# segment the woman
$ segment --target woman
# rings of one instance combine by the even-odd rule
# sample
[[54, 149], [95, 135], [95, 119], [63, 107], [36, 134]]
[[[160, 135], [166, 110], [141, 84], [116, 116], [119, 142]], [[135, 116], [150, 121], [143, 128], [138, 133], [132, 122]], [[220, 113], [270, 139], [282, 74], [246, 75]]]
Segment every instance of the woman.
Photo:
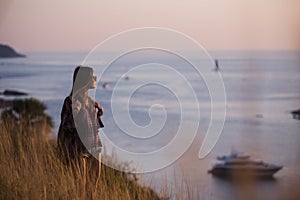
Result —
[[59, 153], [68, 164], [72, 163], [74, 168], [78, 164], [84, 175], [84, 185], [86, 185], [86, 179], [94, 179], [96, 176], [96, 188], [100, 177], [101, 165], [101, 152], [102, 146], [98, 132], [98, 129], [104, 127], [100, 117], [103, 115], [103, 109], [101, 105], [91, 99], [88, 95], [88, 90], [96, 88], [96, 76], [93, 75], [93, 68], [83, 66], [79, 66], [75, 68], [73, 76], [73, 84], [71, 92], [69, 96], [65, 98], [61, 114], [61, 122], [58, 135], [58, 145]]

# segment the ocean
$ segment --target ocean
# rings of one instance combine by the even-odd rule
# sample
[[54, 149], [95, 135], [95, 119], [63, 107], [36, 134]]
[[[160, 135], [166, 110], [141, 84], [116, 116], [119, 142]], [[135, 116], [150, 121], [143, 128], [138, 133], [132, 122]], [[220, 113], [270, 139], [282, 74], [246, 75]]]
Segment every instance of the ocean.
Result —
[[[181, 180], [186, 179], [191, 188], [199, 193], [193, 199], [300, 199], [300, 193], [298, 189], [300, 185], [300, 122], [292, 118], [291, 111], [300, 108], [300, 52], [292, 51], [215, 51], [209, 52], [212, 58], [218, 59], [219, 71], [216, 71], [213, 64], [207, 65], [204, 73], [200, 76], [190, 64], [180, 58], [161, 52], [148, 50], [140, 52], [135, 52], [112, 63], [101, 76], [100, 72], [105, 68], [104, 64], [95, 63], [94, 69], [98, 79], [98, 84], [96, 89], [89, 94], [104, 106], [105, 113], [103, 119], [105, 126], [101, 131], [100, 137], [104, 139], [104, 145], [110, 141], [115, 145], [110, 151], [118, 147], [129, 153], [143, 153], [154, 152], [169, 147], [170, 151], [157, 158], [153, 157], [151, 165], [146, 160], [143, 164], [145, 168], [155, 167], [159, 170], [145, 174], [147, 180], [153, 179], [157, 183], [154, 187], [161, 188], [163, 184], [162, 176], [168, 181], [174, 182], [174, 178]], [[25, 92], [31, 97], [41, 100], [47, 107], [47, 112], [53, 119], [55, 125], [53, 130], [56, 135], [60, 121], [60, 113], [64, 98], [70, 93], [74, 68], [83, 62], [88, 52], [26, 52], [27, 58], [0, 59], [0, 91], [7, 89]], [[250, 186], [239, 185], [229, 180], [213, 177], [206, 172], [212, 165], [217, 155], [230, 153], [232, 149], [244, 152], [268, 162], [285, 166], [282, 170], [275, 174], [274, 179], [270, 180], [258, 180]], [[218, 74], [224, 85], [226, 97], [226, 102], [218, 102], [213, 105], [217, 107], [224, 103], [226, 109], [226, 115], [224, 125], [220, 137], [216, 139], [216, 144], [205, 158], [199, 159], [198, 153], [212, 118], [211, 109], [212, 104], [210, 87], [205, 80], [206, 76]], [[174, 143], [175, 146], [168, 146], [176, 137], [181, 137], [178, 131], [181, 127], [186, 137]], [[117, 155], [122, 160], [126, 161], [127, 156]], [[12, 99], [16, 97], [0, 96], [4, 99]], [[216, 120], [222, 120], [222, 116], [217, 115]], [[198, 63], [204, 62], [199, 58]], [[216, 96], [221, 95], [218, 90]], [[199, 125], [195, 131], [195, 125]]]

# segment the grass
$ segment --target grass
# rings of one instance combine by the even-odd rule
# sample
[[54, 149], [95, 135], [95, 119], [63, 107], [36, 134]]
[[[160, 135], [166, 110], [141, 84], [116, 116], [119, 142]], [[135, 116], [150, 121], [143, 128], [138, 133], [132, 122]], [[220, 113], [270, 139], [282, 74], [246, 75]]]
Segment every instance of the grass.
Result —
[[[46, 106], [41, 102], [35, 99], [27, 99], [19, 100], [15, 99], [0, 108], [4, 108], [0, 116], [0, 199], [95, 199], [108, 200], [120, 199], [124, 200], [129, 199], [148, 199], [146, 200], [170, 199], [199, 199], [199, 193], [193, 193], [191, 185], [187, 180], [177, 180], [175, 173], [171, 183], [166, 180], [161, 180], [160, 185], [162, 185], [158, 190], [156, 182], [151, 181], [147, 184], [143, 175], [136, 176], [131, 173], [121, 172], [104, 165], [101, 168], [101, 177], [97, 189], [94, 184], [88, 184], [84, 185], [84, 179], [79, 165], [66, 165], [59, 158], [57, 151], [57, 142], [51, 135], [52, 119], [44, 113]], [[120, 163], [112, 156], [109, 160], [115, 164], [124, 167], [128, 172], [129, 165], [125, 163]], [[155, 191], [150, 188], [156, 188]]]
[[46, 137], [48, 128], [46, 123], [42, 123], [37, 126], [6, 120], [0, 122], [0, 180], [0, 199], [108, 199], [112, 200], [117, 199], [162, 199], [151, 189], [145, 185], [141, 185], [135, 176], [118, 171], [103, 165], [101, 173], [101, 179], [98, 187], [96, 191], [92, 184], [84, 188], [82, 177], [80, 171], [74, 171], [72, 167], [62, 163], [57, 156], [56, 149], [56, 140], [51, 140]]

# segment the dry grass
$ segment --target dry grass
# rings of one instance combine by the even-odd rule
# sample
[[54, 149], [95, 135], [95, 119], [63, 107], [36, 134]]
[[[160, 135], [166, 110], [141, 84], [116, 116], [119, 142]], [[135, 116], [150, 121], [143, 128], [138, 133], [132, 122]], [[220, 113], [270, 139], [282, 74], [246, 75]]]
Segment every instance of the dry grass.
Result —
[[[104, 165], [101, 168], [101, 179], [96, 190], [94, 184], [89, 184], [85, 187], [82, 175], [78, 165], [74, 167], [64, 164], [58, 157], [55, 139], [49, 139], [49, 126], [46, 121], [33, 125], [24, 121], [22, 122], [7, 118], [0, 122], [0, 199], [95, 199], [108, 200], [120, 199], [124, 200], [129, 199], [148, 199], [199, 199], [199, 194], [193, 193], [190, 181], [182, 179], [178, 180], [175, 173], [171, 184], [167, 179], [160, 181], [162, 185], [161, 188], [157, 189], [158, 193], [150, 188], [156, 188], [155, 182], [147, 183], [142, 175], [139, 175], [139, 181], [134, 174], [121, 172]], [[123, 166], [128, 170], [128, 165], [116, 163]], [[115, 162], [112, 157], [112, 162]]]
[[56, 141], [47, 139], [46, 135], [47, 127], [42, 125], [36, 127], [29, 125], [21, 125], [17, 123], [7, 122], [2, 121], [0, 124], [0, 173], [0, 199], [111, 199], [160, 199], [158, 195], [147, 186], [141, 186], [133, 176], [117, 171], [102, 165], [101, 179], [99, 185], [96, 191], [93, 184], [84, 187], [80, 171], [73, 170], [72, 167], [64, 165], [57, 156], [56, 149]]

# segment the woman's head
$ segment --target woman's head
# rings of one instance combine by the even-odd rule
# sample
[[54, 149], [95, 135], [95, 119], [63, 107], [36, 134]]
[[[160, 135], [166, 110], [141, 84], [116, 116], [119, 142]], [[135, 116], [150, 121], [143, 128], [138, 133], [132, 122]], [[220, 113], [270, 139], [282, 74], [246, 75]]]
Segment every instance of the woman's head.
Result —
[[83, 92], [89, 89], [92, 89], [96, 87], [96, 78], [93, 73], [94, 73], [92, 68], [91, 67], [83, 66], [79, 66], [75, 68], [73, 76], [73, 87], [72, 85], [71, 97], [73, 94], [73, 96], [81, 92]]

